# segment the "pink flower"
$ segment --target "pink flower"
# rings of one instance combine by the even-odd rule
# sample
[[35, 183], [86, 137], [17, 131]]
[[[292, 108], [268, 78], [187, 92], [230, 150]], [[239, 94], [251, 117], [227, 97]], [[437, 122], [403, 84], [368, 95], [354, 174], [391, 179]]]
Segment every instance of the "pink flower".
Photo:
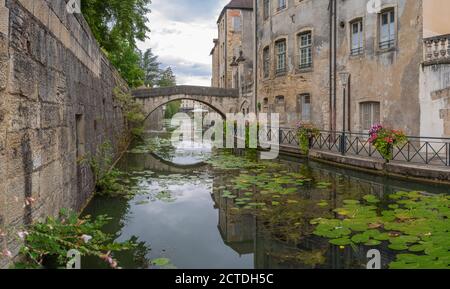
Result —
[[20, 239], [23, 240], [27, 237], [25, 236], [27, 236], [30, 234], [26, 231], [22, 231], [17, 233]]
[[11, 252], [7, 249], [5, 248], [2, 253], [3, 256], [11, 259], [13, 256]]
[[92, 240], [93, 237], [89, 235], [82, 235], [81, 238], [85, 244], [86, 243], [87, 243], [91, 240]]

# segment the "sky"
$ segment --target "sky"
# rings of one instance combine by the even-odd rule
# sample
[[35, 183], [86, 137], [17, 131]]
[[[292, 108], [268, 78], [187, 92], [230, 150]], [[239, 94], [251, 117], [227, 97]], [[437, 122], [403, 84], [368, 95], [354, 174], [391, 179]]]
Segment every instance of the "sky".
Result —
[[178, 85], [195, 85], [210, 86], [211, 82], [211, 58], [210, 53], [213, 46], [213, 39], [217, 37], [217, 27], [216, 23], [220, 13], [223, 8], [230, 0], [152, 0], [151, 8], [152, 12], [148, 15], [149, 21], [148, 25], [151, 30], [149, 37], [145, 42], [138, 43], [138, 48], [144, 51], [151, 47], [154, 54], [158, 56], [162, 69], [171, 66], [176, 76]]

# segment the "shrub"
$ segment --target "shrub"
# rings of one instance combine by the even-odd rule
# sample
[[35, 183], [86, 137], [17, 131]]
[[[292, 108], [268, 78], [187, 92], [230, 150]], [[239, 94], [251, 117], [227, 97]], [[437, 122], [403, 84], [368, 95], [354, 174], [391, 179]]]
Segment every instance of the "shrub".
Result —
[[144, 114], [142, 105], [134, 100], [131, 94], [127, 93], [116, 87], [114, 90], [115, 99], [120, 105], [127, 124], [127, 129], [130, 134], [135, 137], [141, 137], [144, 131], [144, 122], [145, 118], [146, 118]]
[[114, 153], [111, 144], [108, 142], [106, 142], [101, 145], [97, 151], [96, 156], [90, 159], [90, 165], [94, 175], [94, 179], [96, 188], [96, 194], [104, 196], [126, 196], [130, 194], [129, 189], [120, 183], [120, 179], [122, 175], [122, 172], [115, 168], [112, 168], [113, 163]]
[[[92, 220], [90, 216], [78, 218], [77, 214], [62, 209], [58, 218], [48, 217], [45, 222], [38, 223], [31, 225], [26, 232], [20, 232], [20, 235], [24, 237], [25, 245], [22, 246], [20, 253], [25, 261], [15, 264], [15, 268], [40, 268], [44, 266], [48, 266], [65, 267], [69, 260], [67, 253], [71, 250], [77, 250], [83, 256], [95, 256], [107, 262], [113, 268], [117, 268], [118, 264], [111, 256], [111, 252], [117, 252], [131, 249], [135, 246], [132, 242], [116, 243], [113, 236], [102, 232], [101, 230], [108, 222], [111, 219], [105, 216], [100, 216]], [[55, 260], [55, 264], [48, 264], [48, 259]]]
[[310, 146], [310, 142], [312, 138], [318, 136], [320, 133], [319, 129], [315, 128], [312, 124], [308, 124], [299, 122], [297, 125], [297, 135], [299, 143], [299, 146], [301, 153], [307, 155], [309, 152]]

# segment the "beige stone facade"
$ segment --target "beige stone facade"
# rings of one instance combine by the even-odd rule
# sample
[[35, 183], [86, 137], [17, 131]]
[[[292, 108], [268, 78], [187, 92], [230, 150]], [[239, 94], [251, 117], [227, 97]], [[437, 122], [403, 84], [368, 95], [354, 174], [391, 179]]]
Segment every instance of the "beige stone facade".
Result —
[[[256, 85], [256, 101], [259, 112], [280, 112], [282, 126], [295, 126], [299, 121], [311, 123], [322, 129], [337, 130], [345, 129], [354, 132], [366, 132], [372, 124], [380, 123], [393, 128], [400, 129], [411, 135], [448, 136], [439, 112], [448, 109], [448, 102], [432, 98], [432, 94], [450, 86], [450, 32], [450, 18], [446, 16], [450, 11], [450, 1], [440, 0], [381, 0], [381, 7], [369, 7], [368, 1], [354, 0], [341, 1], [327, 0], [256, 0], [255, 17], [256, 27], [253, 33], [256, 38], [255, 83], [251, 77], [246, 81]], [[232, 81], [229, 68], [225, 80]], [[224, 66], [224, 59], [219, 57], [219, 66]], [[253, 40], [250, 35], [244, 42]]]
[[253, 96], [253, 55], [254, 51], [253, 44], [254, 33], [253, 18], [253, 0], [232, 0], [225, 6], [220, 15], [217, 22], [218, 28], [218, 36], [211, 54], [213, 63], [212, 86], [216, 86], [222, 88], [230, 88], [239, 89], [241, 97], [240, 104], [236, 110], [248, 113], [254, 105]]

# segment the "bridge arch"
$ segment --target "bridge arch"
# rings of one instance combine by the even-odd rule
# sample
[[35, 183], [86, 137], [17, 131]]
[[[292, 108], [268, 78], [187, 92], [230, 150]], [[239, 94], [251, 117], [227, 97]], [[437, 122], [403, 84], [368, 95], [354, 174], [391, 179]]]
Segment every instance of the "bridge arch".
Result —
[[135, 89], [132, 93], [136, 100], [143, 105], [144, 111], [147, 117], [158, 108], [173, 101], [186, 99], [196, 101], [204, 104], [210, 107], [219, 113], [223, 118], [231, 110], [237, 110], [239, 103], [239, 93], [237, 89], [230, 89], [194, 86], [173, 86], [175, 87]]

